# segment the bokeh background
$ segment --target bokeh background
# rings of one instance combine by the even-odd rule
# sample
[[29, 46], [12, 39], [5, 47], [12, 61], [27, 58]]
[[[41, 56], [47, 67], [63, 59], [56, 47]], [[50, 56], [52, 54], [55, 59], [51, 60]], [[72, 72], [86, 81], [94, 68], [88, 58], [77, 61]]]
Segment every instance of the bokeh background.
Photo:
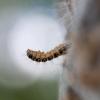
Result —
[[58, 96], [58, 91], [59, 79], [61, 72], [61, 65], [64, 57], [60, 57], [49, 62], [44, 63], [40, 63], [34, 62], [27, 58], [26, 54], [26, 50], [29, 48], [35, 50], [40, 50], [47, 51], [51, 49], [60, 43], [62, 43], [64, 35], [61, 33], [64, 33], [64, 30], [62, 30], [62, 26], [57, 19], [56, 15], [56, 11], [54, 6], [55, 0], [0, 0], [0, 100], [57, 100]]

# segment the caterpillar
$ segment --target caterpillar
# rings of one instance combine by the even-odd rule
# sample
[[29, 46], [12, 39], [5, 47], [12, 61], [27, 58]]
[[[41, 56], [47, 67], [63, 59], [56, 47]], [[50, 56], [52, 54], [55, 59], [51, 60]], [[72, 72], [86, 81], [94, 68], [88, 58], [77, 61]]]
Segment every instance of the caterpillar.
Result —
[[64, 43], [59, 45], [58, 46], [51, 50], [47, 52], [46, 53], [39, 50], [40, 51], [34, 51], [30, 49], [28, 49], [26, 53], [27, 53], [28, 58], [34, 61], [39, 62], [44, 62], [49, 61], [53, 59], [66, 54], [67, 52], [67, 50], [70, 46], [69, 42], [68, 44]]

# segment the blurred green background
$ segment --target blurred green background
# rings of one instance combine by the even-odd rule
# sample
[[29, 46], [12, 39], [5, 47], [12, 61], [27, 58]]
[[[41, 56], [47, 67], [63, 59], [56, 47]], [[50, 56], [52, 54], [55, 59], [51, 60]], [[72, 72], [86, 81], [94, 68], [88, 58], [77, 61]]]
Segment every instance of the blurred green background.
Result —
[[57, 93], [58, 89], [58, 85], [57, 85], [58, 83], [54, 80], [49, 80], [45, 81], [41, 80], [39, 80], [35, 82], [34, 85], [31, 85], [27, 87], [23, 88], [18, 88], [20, 89], [16, 88], [17, 89], [12, 88], [8, 88], [1, 85], [0, 88], [0, 100], [57, 100], [58, 98]]
[[[9, 47], [11, 46], [7, 44], [10, 39], [9, 40], [9, 35], [16, 24], [14, 24], [18, 22], [16, 20], [18, 16], [18, 12], [20, 16], [22, 14], [24, 17], [24, 14], [29, 12], [34, 13], [34, 10], [39, 8], [39, 12], [43, 14], [52, 18], [54, 18], [55, 15], [54, 14], [53, 5], [55, 1], [56, 0], [0, 0], [0, 100], [57, 100], [58, 98], [58, 76], [54, 77], [56, 78], [50, 78], [52, 79], [46, 78], [47, 79], [38, 78], [36, 79], [32, 78], [28, 85], [23, 86], [23, 85], [18, 86], [14, 86], [15, 83], [18, 84], [15, 82], [22, 81], [24, 84], [24, 78], [19, 76], [22, 75], [18, 73], [17, 69], [18, 68], [13, 66], [18, 66], [11, 57], [13, 55], [12, 51], [9, 54], [9, 48], [11, 48], [11, 50], [13, 50], [13, 48]], [[52, 46], [52, 40], [50, 43], [50, 41], [52, 38], [49, 41], [48, 39], [48, 43]], [[19, 48], [15, 47], [16, 50], [19, 50], [17, 49]], [[47, 31], [51, 30], [55, 30], [53, 29], [50, 29]], [[17, 76], [15, 77], [14, 75], [16, 74]], [[27, 78], [27, 73], [25, 77]], [[13, 83], [13, 87], [11, 84], [11, 83]], [[32, 63], [31, 61], [28, 63]], [[18, 69], [19, 70], [20, 70], [19, 66]], [[20, 77], [20, 79], [18, 78], [16, 77]], [[24, 54], [23, 59], [25, 56]], [[34, 66], [38, 67], [37, 65]], [[26, 83], [28, 80], [25, 81]], [[34, 65], [33, 63], [32, 67]], [[45, 66], [48, 67], [48, 65]], [[23, 73], [25, 73], [24, 70]], [[31, 65], [27, 66], [28, 67]], [[54, 65], [57, 66], [59, 65]], [[41, 9], [42, 7], [42, 11]], [[23, 15], [22, 13], [23, 11]], [[24, 19], [23, 17], [22, 19]], [[13, 71], [12, 69], [13, 67]], [[45, 67], [44, 69], [46, 69]], [[23, 70], [22, 68], [21, 70]], [[57, 73], [59, 73], [58, 71]], [[52, 76], [52, 73], [51, 74]], [[33, 76], [34, 78], [34, 75]], [[20, 82], [19, 83], [20, 85]], [[10, 87], [9, 85], [10, 84]]]

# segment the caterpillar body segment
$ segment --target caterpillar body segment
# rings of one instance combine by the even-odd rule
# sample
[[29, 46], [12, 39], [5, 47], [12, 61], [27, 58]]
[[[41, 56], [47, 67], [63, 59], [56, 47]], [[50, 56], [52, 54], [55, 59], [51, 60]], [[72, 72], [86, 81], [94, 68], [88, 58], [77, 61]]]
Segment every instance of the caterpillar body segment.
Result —
[[51, 50], [45, 53], [45, 52], [38, 51], [34, 51], [30, 49], [27, 50], [27, 54], [28, 58], [34, 61], [39, 62], [44, 62], [49, 61], [53, 59], [66, 54], [67, 52], [67, 50], [70, 46], [70, 44], [62, 43], [64, 44], [61, 44], [53, 49], [54, 50]]

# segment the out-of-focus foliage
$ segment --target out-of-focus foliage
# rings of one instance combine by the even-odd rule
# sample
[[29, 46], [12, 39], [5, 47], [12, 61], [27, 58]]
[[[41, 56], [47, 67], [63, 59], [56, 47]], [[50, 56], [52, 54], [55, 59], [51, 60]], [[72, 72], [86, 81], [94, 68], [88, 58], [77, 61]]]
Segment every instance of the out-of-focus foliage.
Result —
[[40, 5], [45, 6], [49, 7], [48, 6], [50, 7], [54, 1], [55, 0], [0, 0], [0, 7], [12, 5], [13, 6], [17, 6], [15, 5], [21, 6], [19, 5], [26, 6], [24, 5], [31, 7], [38, 5], [42, 6]]
[[[58, 88], [58, 84], [56, 80], [52, 80], [44, 81], [42, 79], [40, 80], [39, 80], [32, 84], [24, 88], [15, 88], [7, 87], [3, 85], [0, 84], [0, 100], [57, 100]], [[26, 9], [27, 8], [34, 8], [34, 6], [38, 6], [37, 7], [41, 6], [45, 7], [44, 6], [48, 8], [51, 7], [54, 0], [0, 0], [0, 10], [2, 14], [0, 15], [2, 15], [4, 10], [5, 12], [7, 8], [8, 9], [11, 6], [15, 8], [15, 7], [19, 9], [21, 8], [25, 8], [24, 12]], [[3, 21], [4, 19], [5, 18], [1, 17], [0, 18], [2, 18], [1, 20]], [[1, 60], [1, 62], [5, 63], [6, 62]], [[9, 21], [9, 16], [7, 17], [8, 16], [4, 16], [8, 18]], [[0, 66], [3, 66], [2, 63]], [[6, 66], [9, 68], [9, 65]], [[0, 27], [2, 27], [1, 25]], [[6, 34], [5, 35], [6, 37]]]
[[57, 90], [58, 92], [57, 85], [58, 87], [57, 82], [53, 81], [49, 81], [51, 80], [47, 81], [40, 80], [38, 81], [32, 85], [25, 88], [21, 88], [17, 89], [19, 88], [13, 89], [15, 88], [9, 88], [2, 86], [0, 86], [0, 100], [57, 100]]

